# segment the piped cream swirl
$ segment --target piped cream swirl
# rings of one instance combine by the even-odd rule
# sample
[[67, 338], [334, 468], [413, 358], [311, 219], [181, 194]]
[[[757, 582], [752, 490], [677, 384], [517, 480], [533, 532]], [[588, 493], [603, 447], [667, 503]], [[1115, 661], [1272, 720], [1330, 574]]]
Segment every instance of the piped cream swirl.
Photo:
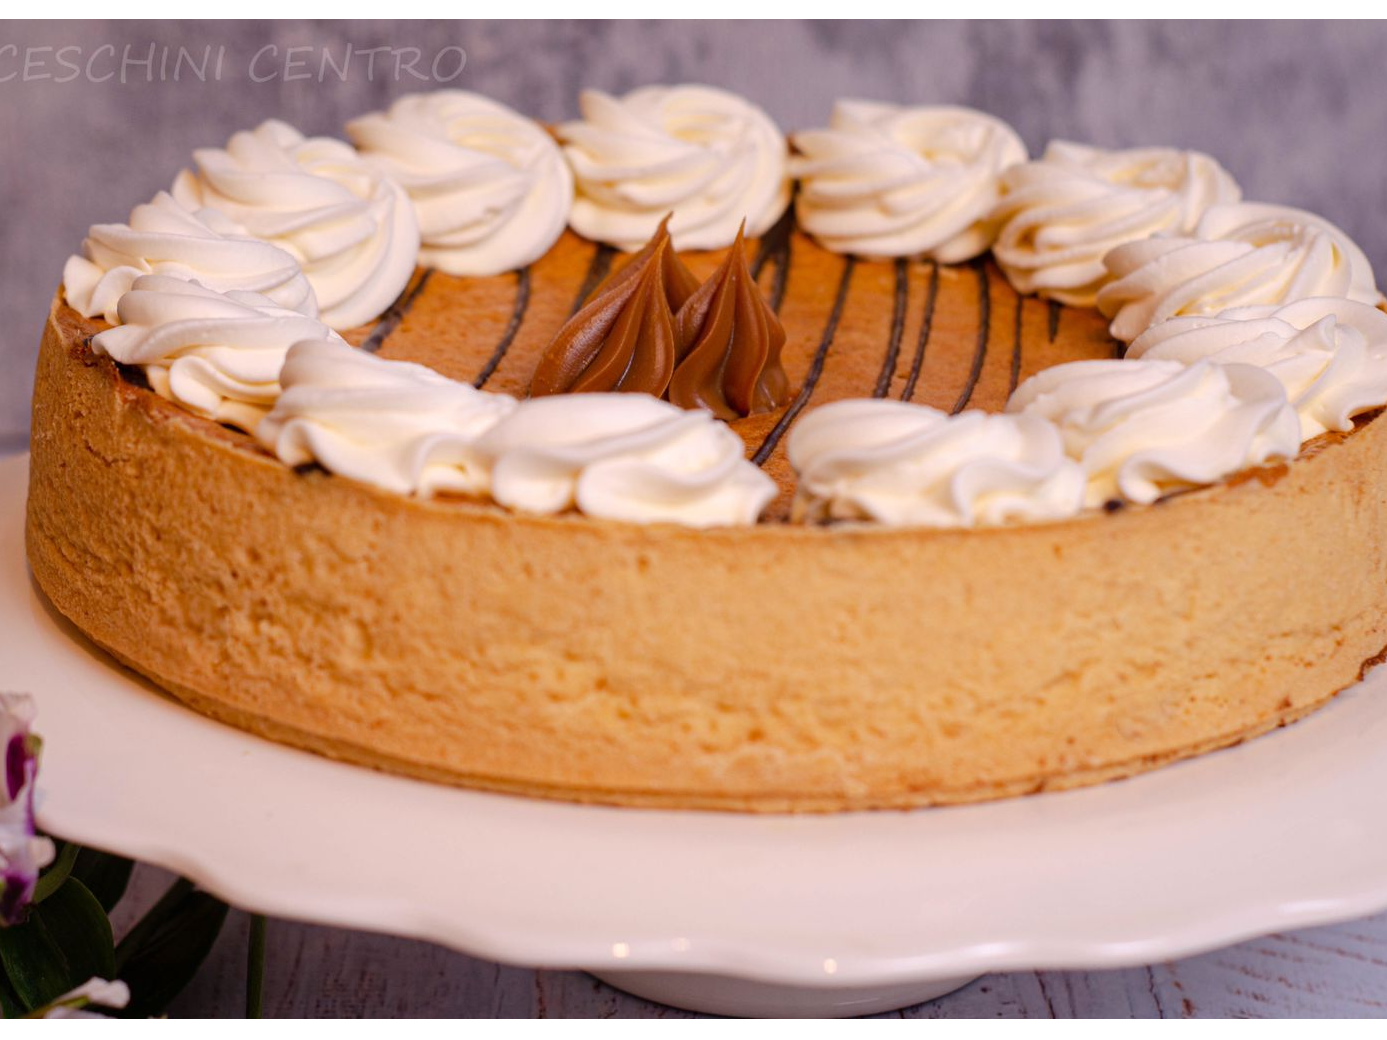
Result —
[[227, 217], [212, 209], [189, 211], [168, 194], [160, 191], [151, 202], [134, 207], [127, 224], [100, 224], [90, 227], [80, 255], [71, 256], [64, 267], [64, 294], [70, 306], [86, 317], [102, 316], [109, 324], [118, 323], [118, 301], [142, 275], [155, 274], [194, 280], [217, 292], [242, 291], [261, 293], [281, 307], [313, 317], [317, 314], [317, 300], [296, 258], [273, 244], [244, 235]]
[[257, 438], [289, 466], [317, 462], [331, 472], [398, 493], [429, 497], [443, 492], [484, 496], [489, 489], [490, 471], [472, 449], [477, 439], [517, 405], [510, 396], [480, 391], [468, 384], [450, 380], [425, 366], [383, 358], [330, 341], [299, 342], [290, 350], [281, 375], [283, 391], [274, 409], [257, 428]]
[[1243, 364], [1218, 365], [1204, 360], [1188, 367], [1173, 360], [1080, 360], [1045, 369], [1021, 384], [1008, 403], [1007, 412], [1043, 417], [1059, 426], [1067, 454], [1079, 462], [1087, 476], [1086, 505], [1095, 507], [1115, 498], [1145, 504], [1173, 491], [1210, 484], [1239, 471], [1277, 459], [1292, 459], [1300, 449], [1300, 423], [1278, 379], [1261, 369]]
[[1039, 294], [1070, 305], [1093, 307], [1098, 291], [1109, 276], [1102, 259], [1114, 247], [1161, 233], [1189, 234], [1210, 205], [1237, 201], [1242, 193], [1229, 173], [1207, 154], [1164, 148], [1149, 148], [1112, 151], [1055, 140], [1040, 159], [1009, 168], [1002, 176], [1004, 195], [994, 214], [1002, 226], [992, 252], [1017, 292]]
[[252, 131], [240, 131], [231, 137], [225, 149], [205, 148], [194, 151], [196, 171], [183, 170], [176, 179], [171, 193], [188, 209], [210, 207], [221, 211], [247, 234], [281, 247], [297, 258], [316, 293], [322, 321], [337, 330], [358, 326], [380, 315], [402, 293], [414, 269], [419, 248], [418, 225], [408, 196], [399, 184], [368, 163], [344, 142], [324, 137], [308, 138], [281, 121], [268, 120]]
[[576, 180], [577, 194], [570, 217], [572, 228], [586, 237], [632, 252], [649, 240], [666, 214], [674, 212], [669, 226], [676, 248], [683, 250], [716, 249], [731, 245], [744, 218], [747, 236], [758, 236], [770, 228], [786, 209], [790, 196], [785, 137], [763, 110], [731, 92], [703, 85], [646, 86], [618, 98], [593, 89], [582, 92], [579, 101], [582, 119], [563, 124], [558, 131]]
[[703, 410], [687, 411], [645, 394], [567, 394], [528, 400], [481, 439], [476, 447], [492, 467], [492, 497], [499, 503], [523, 512], [550, 514], [576, 508], [587, 515], [639, 523], [668, 522], [694, 527], [752, 525], [777, 492], [775, 482], [745, 458], [743, 441], [725, 424]]
[[296, 466], [313, 460], [332, 472], [400, 493], [428, 496], [446, 492], [482, 497], [519, 512], [550, 515], [576, 509], [590, 516], [641, 523], [664, 522], [703, 527], [753, 523], [777, 491], [774, 482], [744, 457], [744, 445], [728, 426], [703, 411], [687, 411], [643, 394], [572, 394], [518, 401], [507, 395], [483, 392], [411, 363], [385, 360], [332, 343], [304, 342], [292, 348], [282, 374], [284, 393], [256, 432], [259, 439], [285, 463]]
[[947, 106], [908, 107], [856, 100], [840, 100], [833, 108], [828, 128], [794, 133], [793, 140], [801, 155], [791, 160], [791, 174], [800, 181], [795, 203], [799, 224], [830, 251], [876, 257], [924, 255], [943, 263], [957, 263], [980, 255], [992, 245], [998, 226], [993, 214], [1001, 193], [1000, 172], [1027, 159], [1026, 147], [1014, 130], [999, 119], [973, 109]]
[[1344, 297], [1374, 306], [1382, 300], [1369, 263], [1361, 249], [1341, 229], [1311, 213], [1287, 207], [1255, 203], [1240, 203], [1211, 207], [1189, 237], [1158, 237], [1119, 246], [1107, 254], [1103, 261], [1112, 279], [1097, 295], [1097, 307], [1112, 320], [1110, 331], [1114, 337], [1129, 343], [1147, 329], [1171, 317], [1214, 313], [1238, 307], [1283, 304], [1310, 297]]
[[1366, 304], [1342, 298], [1309, 298], [1278, 308], [1266, 306], [1231, 309], [1217, 316], [1189, 316], [1173, 318], [1152, 327], [1132, 342], [1128, 356], [1171, 360], [1190, 365], [1204, 359], [1215, 362], [1248, 364], [1263, 368], [1280, 381], [1300, 419], [1302, 441], [1328, 431], [1349, 432], [1355, 416], [1387, 404], [1387, 314]]
[[194, 413], [253, 432], [280, 395], [280, 373], [288, 348], [299, 339], [331, 337], [345, 350], [345, 344], [320, 321], [283, 308], [260, 294], [237, 291], [220, 293], [192, 281], [166, 275], [147, 275], [137, 278], [118, 303], [118, 325], [93, 336], [92, 349], [124, 364], [141, 366], [153, 391]]
[[421, 262], [458, 276], [487, 276], [522, 267], [544, 255], [564, 231], [573, 201], [573, 177], [555, 141], [541, 125], [486, 97], [457, 89], [401, 97], [385, 112], [370, 114], [347, 123], [346, 131], [361, 153], [404, 187], [413, 203], [422, 239]]
[[866, 399], [834, 402], [812, 410], [793, 427], [787, 444], [788, 458], [798, 477], [795, 519], [812, 521], [854, 519], [869, 520], [892, 526], [970, 527], [1060, 519], [1082, 509], [1086, 477], [1078, 465], [1065, 456], [1059, 432], [1051, 423], [1030, 415], [991, 415], [975, 410], [953, 416], [929, 407], [888, 400]]

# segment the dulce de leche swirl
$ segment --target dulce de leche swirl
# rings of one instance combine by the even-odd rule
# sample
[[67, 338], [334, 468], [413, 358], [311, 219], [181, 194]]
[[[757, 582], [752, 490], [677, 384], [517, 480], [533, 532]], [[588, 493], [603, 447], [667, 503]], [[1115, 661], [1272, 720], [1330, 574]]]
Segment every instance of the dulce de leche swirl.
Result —
[[669, 401], [685, 408], [706, 408], [722, 419], [730, 420], [772, 410], [787, 402], [790, 386], [780, 358], [786, 336], [783, 326], [760, 292], [747, 264], [743, 237], [744, 221], [728, 254], [714, 275], [693, 294], [675, 316], [675, 331], [679, 346], [678, 362], [669, 387]]
[[674, 372], [677, 351], [673, 314], [694, 294], [698, 281], [673, 252], [665, 217], [651, 241], [625, 265], [598, 286], [591, 299], [560, 330], [539, 361], [530, 388], [531, 396], [584, 392], [642, 392], [663, 398]]
[[790, 387], [780, 357], [786, 334], [773, 310], [762, 296], [746, 260], [743, 224], [729, 253], [715, 273], [701, 286], [673, 249], [665, 217], [649, 244], [596, 288], [591, 298], [562, 328], [542, 355], [531, 382], [530, 396], [583, 392], [644, 392], [689, 409], [706, 409], [726, 421], [773, 410], [787, 401]]

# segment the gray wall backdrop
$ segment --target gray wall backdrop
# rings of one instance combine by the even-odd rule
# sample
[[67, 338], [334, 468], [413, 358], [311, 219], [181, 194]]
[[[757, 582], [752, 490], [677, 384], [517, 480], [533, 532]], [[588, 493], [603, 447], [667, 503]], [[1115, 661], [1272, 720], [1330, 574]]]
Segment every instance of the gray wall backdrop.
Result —
[[[358, 52], [345, 81], [316, 81], [324, 54], [340, 67], [347, 48], [420, 48], [419, 71], [450, 78], [459, 46], [466, 52], [465, 68], [447, 84], [487, 93], [545, 121], [572, 117], [581, 86], [621, 91], [650, 82], [701, 81], [739, 91], [761, 103], [787, 129], [822, 124], [835, 97], [854, 96], [906, 102], [962, 103], [990, 111], [1015, 125], [1034, 154], [1057, 135], [1109, 146], [1164, 144], [1208, 150], [1234, 172], [1249, 198], [1295, 204], [1321, 213], [1351, 231], [1383, 273], [1387, 246], [1387, 25], [1340, 23], [496, 23], [10, 23], [0, 25], [0, 451], [21, 445], [26, 437], [33, 361], [46, 309], [66, 258], [92, 222], [123, 221], [132, 207], [168, 185], [194, 146], [220, 144], [234, 131], [276, 114], [310, 133], [339, 134], [343, 121], [416, 89], [430, 89], [381, 51], [369, 78], [364, 57]], [[186, 63], [174, 74], [180, 45], [207, 70], [202, 82]], [[154, 65], [119, 65], [126, 48], [132, 61], [146, 59], [154, 45]]]

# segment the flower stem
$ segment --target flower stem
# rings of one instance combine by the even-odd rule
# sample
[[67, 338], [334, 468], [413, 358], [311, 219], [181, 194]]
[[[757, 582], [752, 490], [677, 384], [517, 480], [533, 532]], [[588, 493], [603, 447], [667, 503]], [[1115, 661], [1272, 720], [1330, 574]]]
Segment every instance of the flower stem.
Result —
[[72, 842], [63, 843], [62, 849], [53, 865], [38, 879], [32, 900], [36, 905], [46, 899], [62, 885], [69, 877], [81, 850], [80, 846]]
[[253, 914], [250, 918], [250, 925], [247, 968], [246, 1017], [252, 1019], [262, 1018], [266, 941], [266, 919], [264, 915]]

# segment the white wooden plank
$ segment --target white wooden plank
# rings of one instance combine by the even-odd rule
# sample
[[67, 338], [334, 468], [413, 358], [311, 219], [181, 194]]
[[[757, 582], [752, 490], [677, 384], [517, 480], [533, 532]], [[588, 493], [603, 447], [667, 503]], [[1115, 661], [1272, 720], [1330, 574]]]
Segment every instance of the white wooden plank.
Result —
[[[911, 1018], [960, 1017], [1387, 1017], [1387, 913], [1359, 921], [1263, 938], [1185, 960], [1119, 971], [1025, 972], [988, 975], [938, 1000], [893, 1014]], [[628, 996], [581, 972], [535, 970], [499, 965], [415, 940], [273, 920], [268, 927], [265, 1012], [274, 1017], [478, 1017], [683, 1018], [690, 1014]], [[244, 1007], [247, 915], [235, 910], [205, 966], [170, 1011], [178, 1017], [239, 1017]], [[165, 872], [141, 865], [116, 919], [118, 933], [128, 927], [138, 910], [151, 904], [172, 878]]]

